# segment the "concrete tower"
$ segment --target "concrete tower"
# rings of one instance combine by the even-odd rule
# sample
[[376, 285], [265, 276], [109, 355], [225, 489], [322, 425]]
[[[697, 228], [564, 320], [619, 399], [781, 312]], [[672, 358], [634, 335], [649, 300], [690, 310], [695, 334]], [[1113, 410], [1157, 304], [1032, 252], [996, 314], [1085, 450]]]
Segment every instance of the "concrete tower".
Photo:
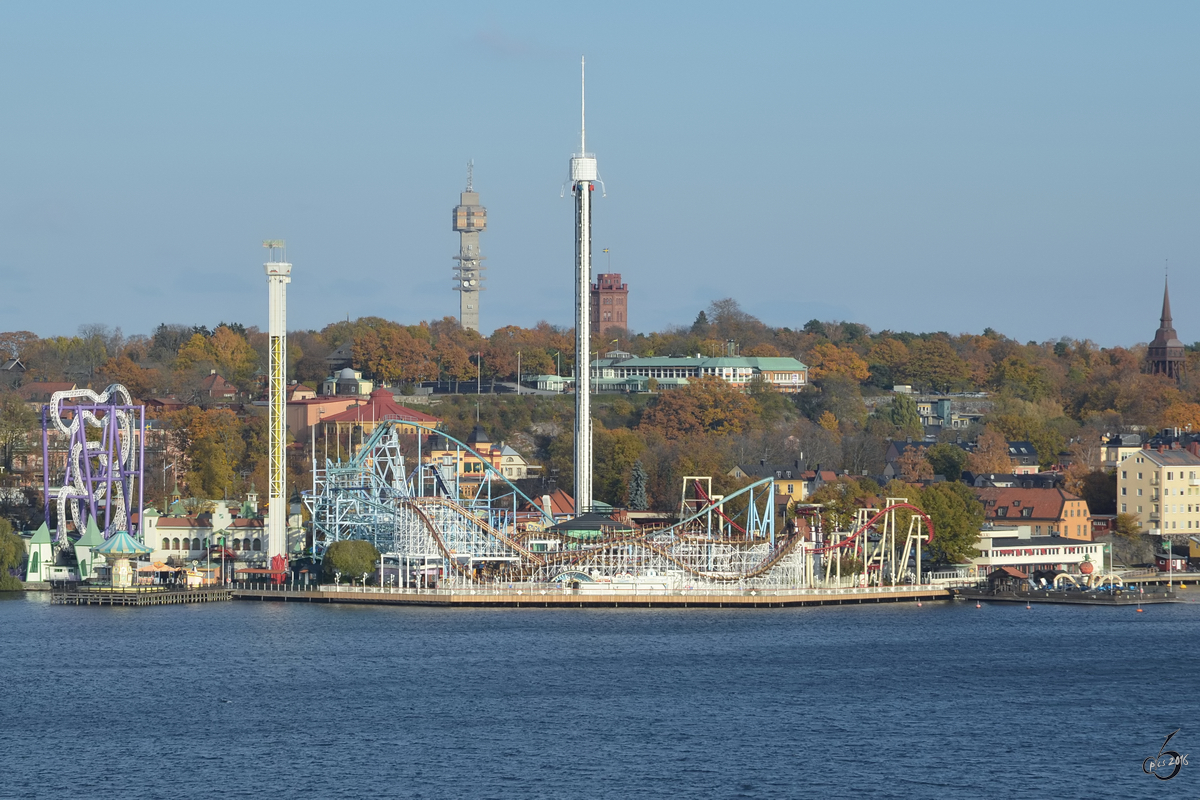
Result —
[[1169, 286], [1165, 280], [1163, 305], [1159, 328], [1147, 351], [1147, 368], [1153, 374], [1163, 374], [1178, 381], [1182, 379], [1186, 363], [1185, 346], [1178, 338], [1173, 323], [1169, 298]]
[[460, 204], [454, 208], [453, 229], [460, 233], [460, 253], [453, 258], [459, 263], [454, 269], [454, 279], [459, 283], [453, 289], [460, 293], [459, 327], [479, 331], [479, 292], [483, 291], [484, 268], [480, 262], [485, 258], [480, 254], [479, 234], [486, 229], [486, 209], [479, 204], [479, 196], [473, 189], [473, 162], [469, 162], [466, 190], [460, 194]]
[[269, 240], [262, 243], [270, 252], [270, 260], [264, 264], [269, 290], [269, 363], [268, 378], [269, 444], [268, 460], [269, 480], [267, 532], [267, 559], [279, 555], [287, 557], [287, 525], [286, 464], [285, 459], [286, 429], [286, 285], [290, 282], [291, 264], [285, 261], [284, 241]]
[[592, 193], [598, 180], [598, 170], [596, 158], [586, 152], [586, 136], [584, 90], [584, 63], [581, 58], [581, 151], [570, 160], [570, 177], [575, 198], [576, 216], [576, 272], [575, 289], [576, 333], [575, 372], [576, 404], [574, 478], [575, 485], [574, 500], [577, 514], [586, 513], [592, 505], [592, 421], [590, 417], [590, 306], [592, 235]]

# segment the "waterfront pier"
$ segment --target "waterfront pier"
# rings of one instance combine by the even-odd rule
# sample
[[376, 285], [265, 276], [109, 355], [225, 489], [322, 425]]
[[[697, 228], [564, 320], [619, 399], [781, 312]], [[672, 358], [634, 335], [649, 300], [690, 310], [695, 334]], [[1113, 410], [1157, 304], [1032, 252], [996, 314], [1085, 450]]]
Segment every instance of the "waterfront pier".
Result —
[[778, 589], [699, 589], [678, 591], [588, 590], [539, 585], [490, 588], [458, 588], [409, 590], [324, 586], [313, 589], [299, 590], [270, 587], [236, 588], [232, 595], [234, 600], [460, 607], [620, 607], [659, 608], [708, 607], [757, 608], [949, 600], [948, 590], [932, 586]]
[[176, 588], [157, 586], [112, 587], [78, 584], [67, 584], [51, 586], [51, 604], [61, 605], [149, 606], [228, 601], [232, 598], [232, 589], [226, 587]]

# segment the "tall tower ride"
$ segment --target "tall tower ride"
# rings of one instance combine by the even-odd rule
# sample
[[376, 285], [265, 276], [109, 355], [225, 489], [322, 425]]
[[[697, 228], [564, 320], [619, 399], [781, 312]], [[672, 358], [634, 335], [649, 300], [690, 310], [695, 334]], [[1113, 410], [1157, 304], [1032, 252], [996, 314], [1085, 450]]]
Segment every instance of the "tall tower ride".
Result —
[[266, 240], [262, 245], [270, 250], [270, 260], [264, 264], [269, 290], [269, 351], [268, 396], [269, 420], [268, 483], [267, 556], [271, 560], [275, 555], [287, 556], [287, 525], [286, 464], [285, 459], [286, 429], [286, 285], [290, 282], [291, 264], [286, 262], [284, 242], [280, 240]]
[[570, 177], [575, 198], [576, 218], [576, 268], [575, 293], [576, 329], [575, 375], [576, 403], [574, 471], [576, 514], [583, 514], [592, 507], [592, 421], [590, 415], [590, 314], [589, 304], [591, 283], [592, 196], [598, 177], [597, 160], [586, 149], [584, 62], [581, 58], [581, 150], [570, 160]]
[[473, 189], [473, 162], [469, 162], [466, 190], [460, 194], [460, 204], [454, 208], [453, 229], [460, 233], [460, 253], [453, 258], [459, 263], [454, 269], [454, 279], [459, 283], [453, 289], [460, 293], [460, 327], [479, 332], [479, 292], [483, 291], [483, 267], [480, 262], [485, 258], [480, 254], [479, 235], [486, 227], [486, 209], [479, 204], [479, 195]]

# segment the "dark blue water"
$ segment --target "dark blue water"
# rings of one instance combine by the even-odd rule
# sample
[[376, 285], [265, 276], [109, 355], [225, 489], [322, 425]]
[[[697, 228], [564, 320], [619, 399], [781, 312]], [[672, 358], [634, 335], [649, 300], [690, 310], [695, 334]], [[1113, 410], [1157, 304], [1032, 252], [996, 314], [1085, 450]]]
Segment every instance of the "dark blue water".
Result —
[[[385, 608], [245, 602], [141, 609], [56, 607], [36, 596], [0, 602], [0, 797], [208, 798], [213, 797], [723, 798], [836, 797], [1196, 797], [1200, 792], [1200, 605], [1151, 606], [1142, 615], [1129, 608], [940, 604], [758, 610], [496, 610]], [[1141, 772], [1141, 763], [1178, 727], [1172, 748], [1195, 755], [1175, 779], [1163, 783]]]

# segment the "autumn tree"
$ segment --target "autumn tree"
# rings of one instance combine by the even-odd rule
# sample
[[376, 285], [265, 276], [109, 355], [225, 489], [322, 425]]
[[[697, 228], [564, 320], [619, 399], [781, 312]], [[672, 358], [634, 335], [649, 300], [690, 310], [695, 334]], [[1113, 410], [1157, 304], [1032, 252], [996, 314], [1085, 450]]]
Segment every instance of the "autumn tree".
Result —
[[969, 380], [969, 370], [967, 364], [955, 351], [946, 339], [939, 337], [925, 340], [919, 338], [910, 344], [911, 355], [905, 365], [904, 374], [908, 382], [916, 385], [944, 390], [960, 389], [966, 386]]
[[0, 333], [0, 360], [13, 359], [25, 359], [31, 348], [39, 339], [37, 335], [29, 331], [9, 331]]
[[196, 407], [189, 407], [166, 415], [167, 425], [179, 448], [186, 456], [184, 483], [190, 497], [212, 499], [224, 497], [227, 492], [238, 492], [242, 486], [238, 472], [247, 450], [246, 431], [236, 415], [228, 409], [203, 409]]
[[100, 370], [100, 374], [105, 384], [119, 383], [125, 386], [134, 398], [144, 399], [149, 397], [152, 392], [159, 388], [162, 378], [159, 370], [145, 368], [134, 362], [127, 356], [123, 355], [118, 358], [110, 358]]
[[813, 380], [820, 381], [835, 375], [858, 382], [865, 381], [870, 375], [869, 364], [850, 348], [838, 346], [828, 342], [815, 345], [807, 355], [810, 376]]
[[714, 376], [703, 376], [685, 386], [660, 394], [644, 413], [639, 429], [657, 431], [668, 439], [677, 439], [688, 434], [708, 434], [720, 436], [739, 433], [749, 428], [753, 422], [754, 407], [750, 399], [723, 380]]
[[987, 429], [977, 438], [974, 450], [967, 456], [966, 465], [968, 470], [976, 474], [996, 473], [1007, 474], [1011, 472], [1012, 468], [1007, 441], [1004, 436], [992, 429]]
[[2, 392], [0, 396], [0, 463], [5, 473], [12, 473], [15, 457], [33, 448], [39, 423], [37, 414], [16, 392]]
[[915, 483], [932, 480], [934, 476], [933, 468], [923, 454], [916, 447], [908, 447], [897, 460], [897, 464], [900, 470], [900, 479], [907, 483]]

